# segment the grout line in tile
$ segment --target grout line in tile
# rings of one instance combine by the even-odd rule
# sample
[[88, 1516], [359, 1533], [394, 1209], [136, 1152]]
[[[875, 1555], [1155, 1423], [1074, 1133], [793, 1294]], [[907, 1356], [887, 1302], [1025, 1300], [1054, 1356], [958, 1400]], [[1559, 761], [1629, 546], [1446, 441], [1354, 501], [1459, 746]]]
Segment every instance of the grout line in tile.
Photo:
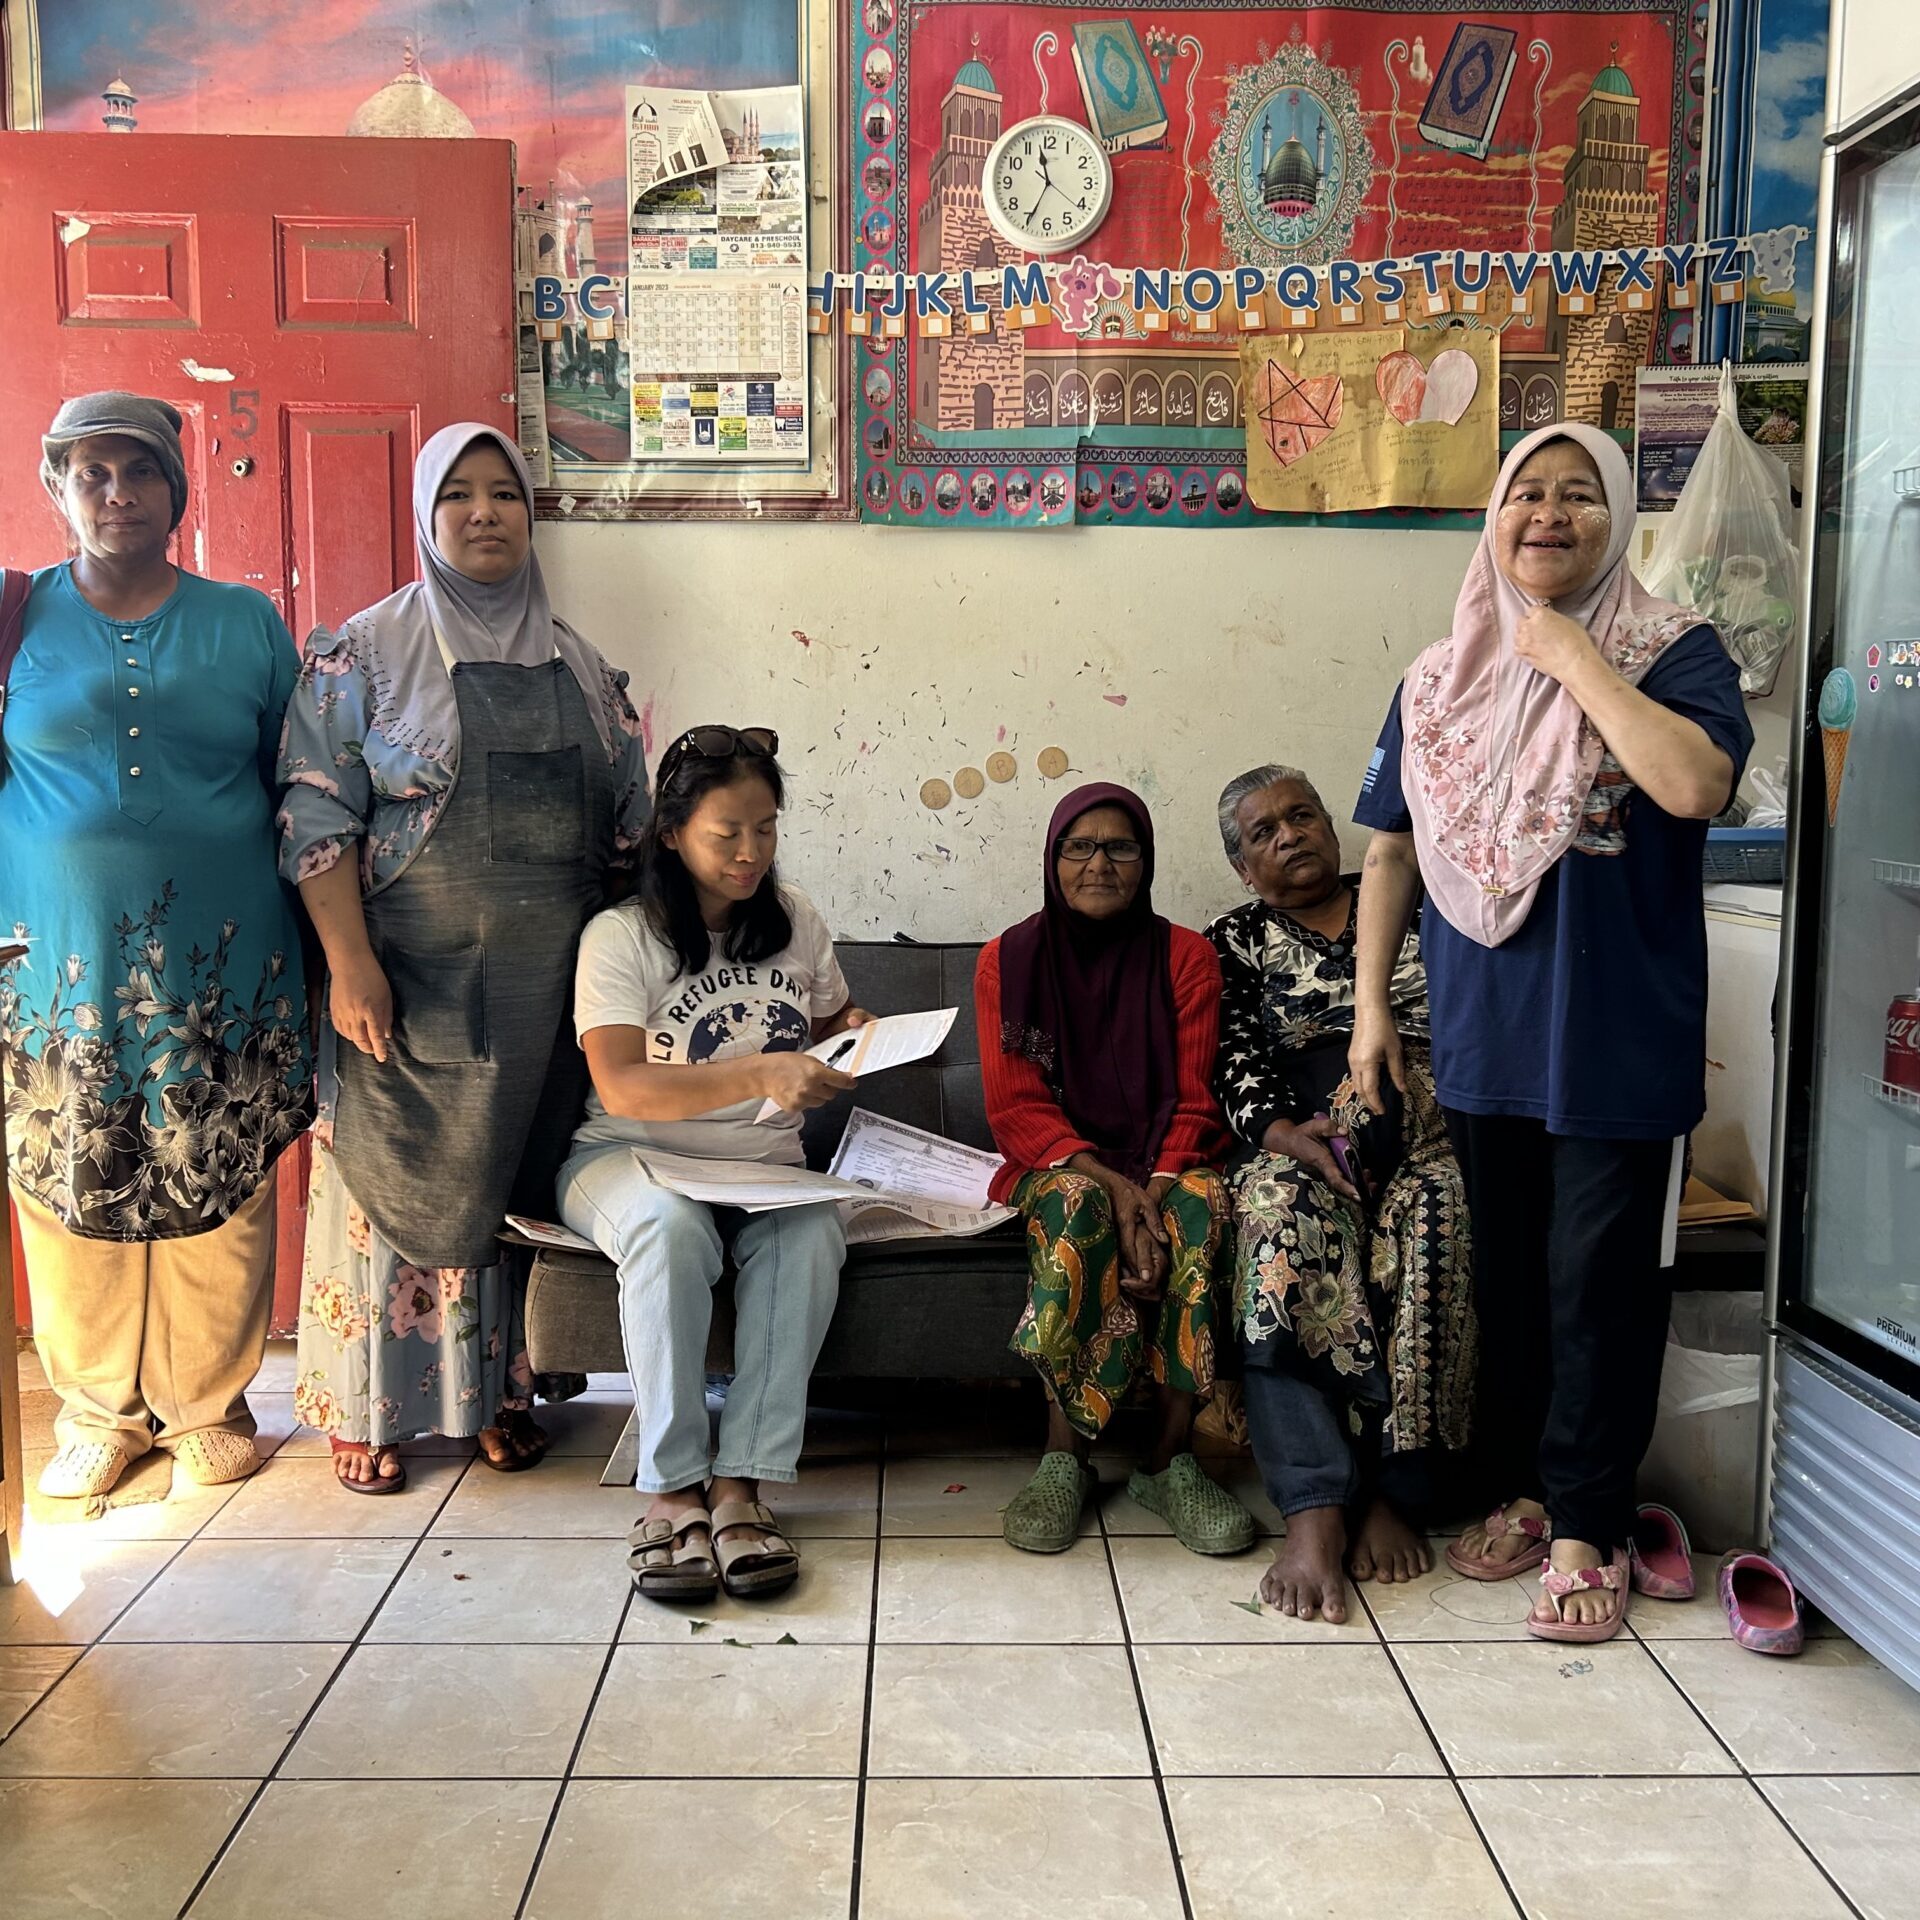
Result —
[[886, 1539], [884, 1530], [885, 1494], [889, 1456], [889, 1432], [883, 1422], [878, 1470], [878, 1499], [873, 1547], [872, 1580], [860, 1749], [855, 1793], [849, 1890], [849, 1920], [859, 1920], [864, 1858], [864, 1824], [869, 1782], [872, 1713], [877, 1657], [877, 1629], [882, 1555]]
[[[394, 1573], [326, 1681], [288, 1739], [265, 1779], [261, 1781], [178, 1910], [177, 1920], [185, 1920], [270, 1786], [275, 1784], [286, 1761], [370, 1631], [372, 1625], [424, 1545], [425, 1531], [412, 1542]], [[435, 1519], [460, 1483], [464, 1475], [454, 1475], [434, 1512]]]
[[1395, 1646], [1388, 1641], [1364, 1588], [1369, 1583], [1353, 1582], [1354, 1590], [1410, 1705], [1443, 1767], [1444, 1775], [1509, 1900], [1515, 1915], [1525, 1920], [1526, 1910], [1511, 1882], [1503, 1861], [1490, 1841], [1443, 1744], [1439, 1739], [1397, 1656]]
[[514, 1911], [514, 1920], [522, 1920], [535, 1886], [566, 1795], [575, 1779], [575, 1769], [595, 1713], [613, 1659], [621, 1644], [625, 1625], [633, 1605], [635, 1590], [629, 1577], [627, 1593], [562, 1775], [537, 1847], [531, 1860], [523, 1889]]
[[1154, 1790], [1162, 1816], [1164, 1838], [1167, 1844], [1184, 1920], [1195, 1920], [1195, 1911], [1184, 1867], [1183, 1858], [1138, 1667], [1125, 1601], [1103, 1510], [1096, 1538], [1105, 1557], [1121, 1631], [1121, 1641], [1133, 1689]]
[[[1639, 1639], [1639, 1644], [1655, 1667], [1698, 1719], [1733, 1763], [1738, 1775], [1778, 1822], [1847, 1909], [1858, 1920], [1861, 1910], [1849, 1897], [1814, 1850], [1764, 1791], [1741, 1757], [1649, 1642]], [[1631, 1630], [1630, 1615], [1626, 1624]], [[1670, 1641], [1662, 1644], [1681, 1644]]]

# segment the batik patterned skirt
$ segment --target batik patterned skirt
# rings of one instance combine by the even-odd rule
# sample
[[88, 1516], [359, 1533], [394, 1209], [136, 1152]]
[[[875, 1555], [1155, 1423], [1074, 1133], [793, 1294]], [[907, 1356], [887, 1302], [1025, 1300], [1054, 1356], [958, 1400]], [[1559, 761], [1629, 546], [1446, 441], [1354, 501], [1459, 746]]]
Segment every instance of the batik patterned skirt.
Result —
[[1030, 1293], [1010, 1345], [1034, 1364], [1075, 1432], [1097, 1437], [1132, 1388], [1144, 1380], [1205, 1397], [1214, 1387], [1217, 1306], [1229, 1218], [1228, 1195], [1220, 1174], [1203, 1168], [1182, 1175], [1167, 1192], [1161, 1209], [1171, 1257], [1165, 1291], [1159, 1302], [1142, 1300], [1120, 1287], [1120, 1247], [1106, 1190], [1086, 1175], [1062, 1169], [1029, 1173], [1011, 1196], [1027, 1225]]
[[[1381, 1423], [1381, 1446], [1388, 1453], [1464, 1448], [1469, 1437], [1478, 1333], [1471, 1287], [1471, 1238], [1463, 1187], [1425, 1056], [1408, 1048], [1404, 1158], [1374, 1206], [1349, 1201], [1289, 1156], [1258, 1153], [1231, 1174], [1234, 1250], [1234, 1312], [1247, 1365], [1283, 1366], [1316, 1384], [1351, 1415], [1366, 1409]], [[1342, 1082], [1329, 1106], [1339, 1131], [1356, 1131], [1365, 1108], [1350, 1078]]]

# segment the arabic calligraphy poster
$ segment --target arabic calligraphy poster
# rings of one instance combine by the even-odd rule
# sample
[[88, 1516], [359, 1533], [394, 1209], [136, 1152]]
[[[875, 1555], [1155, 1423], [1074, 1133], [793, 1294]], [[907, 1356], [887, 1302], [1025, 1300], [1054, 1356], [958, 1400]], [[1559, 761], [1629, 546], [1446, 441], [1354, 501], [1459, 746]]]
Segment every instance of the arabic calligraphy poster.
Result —
[[[998, 133], [1041, 111], [1107, 126], [1116, 139], [1112, 208], [1083, 251], [1117, 269], [1308, 265], [1460, 248], [1539, 249], [1654, 243], [1695, 233], [1708, 0], [1629, 0], [1603, 13], [1583, 0], [1475, 7], [1400, 1], [1283, 10], [1244, 0], [1081, 8], [1016, 0], [854, 0], [844, 186], [858, 243], [853, 265], [877, 273], [1000, 268], [1022, 259], [989, 226], [980, 193], [982, 162]], [[1084, 335], [1052, 324], [943, 339], [868, 337], [857, 354], [862, 517], [894, 523], [1029, 527], [1081, 519], [1167, 525], [1246, 525], [1263, 518], [1247, 491], [1247, 400], [1232, 309], [1208, 332], [1177, 312], [1169, 329], [1151, 335], [1125, 301], [1099, 302]], [[1618, 311], [1607, 297], [1588, 315], [1561, 315], [1550, 298], [1502, 330], [1493, 403], [1503, 434], [1568, 416], [1630, 433], [1637, 368], [1666, 358], [1689, 313]], [[1132, 99], [1122, 125], [1090, 105], [1074, 30], [1126, 20], [1139, 56], [1110, 81]], [[1500, 323], [1455, 313], [1461, 332]], [[1442, 341], [1413, 342], [1428, 362]]]

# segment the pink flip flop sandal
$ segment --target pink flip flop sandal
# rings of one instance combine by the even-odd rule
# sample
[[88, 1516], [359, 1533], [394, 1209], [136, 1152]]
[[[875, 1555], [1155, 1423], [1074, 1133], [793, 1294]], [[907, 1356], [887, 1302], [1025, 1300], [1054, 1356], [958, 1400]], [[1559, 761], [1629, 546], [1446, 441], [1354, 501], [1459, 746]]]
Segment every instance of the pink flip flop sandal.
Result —
[[1666, 1506], [1652, 1503], [1639, 1506], [1629, 1550], [1633, 1591], [1645, 1597], [1664, 1600], [1685, 1601], [1695, 1597], [1696, 1583], [1688, 1534], [1678, 1515]]
[[1787, 1572], [1767, 1556], [1756, 1552], [1735, 1552], [1723, 1559], [1718, 1576], [1719, 1596], [1735, 1641], [1752, 1652], [1789, 1657], [1802, 1651], [1805, 1637], [1802, 1604]]
[[[1541, 1573], [1540, 1584], [1553, 1609], [1554, 1619], [1543, 1621], [1530, 1613], [1526, 1623], [1530, 1635], [1548, 1641], [1590, 1644], [1611, 1640], [1625, 1623], [1631, 1580], [1628, 1551], [1621, 1547], [1607, 1566], [1562, 1573], [1549, 1567]], [[1619, 1599], [1610, 1617], [1600, 1622], [1568, 1622], [1564, 1617], [1564, 1601], [1576, 1592], [1606, 1590], [1616, 1592]]]
[[1510, 1534], [1526, 1535], [1532, 1544], [1508, 1559], [1486, 1553], [1476, 1556], [1464, 1554], [1456, 1541], [1446, 1548], [1446, 1559], [1455, 1572], [1469, 1579], [1487, 1582], [1498, 1581], [1531, 1571], [1547, 1558], [1552, 1535], [1550, 1520], [1522, 1516], [1510, 1518], [1506, 1506], [1497, 1506], [1484, 1522], [1488, 1545]]

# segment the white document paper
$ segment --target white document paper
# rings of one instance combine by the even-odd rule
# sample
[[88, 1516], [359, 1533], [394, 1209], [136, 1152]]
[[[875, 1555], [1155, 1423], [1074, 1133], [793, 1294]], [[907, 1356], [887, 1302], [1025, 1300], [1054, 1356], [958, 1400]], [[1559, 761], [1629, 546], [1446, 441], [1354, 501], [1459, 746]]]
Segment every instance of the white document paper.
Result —
[[524, 1216], [508, 1213], [505, 1218], [506, 1225], [520, 1233], [524, 1237], [541, 1245], [593, 1253], [599, 1251], [593, 1242], [560, 1225]]
[[655, 1184], [713, 1206], [729, 1206], [753, 1213], [865, 1197], [865, 1190], [847, 1181], [798, 1166], [776, 1163], [711, 1160], [649, 1148], [635, 1150], [637, 1159]]
[[631, 86], [626, 89], [628, 148], [628, 202], [629, 210], [651, 189], [666, 181], [726, 165], [729, 156], [712, 103], [706, 93]]
[[999, 1156], [857, 1108], [851, 1114], [830, 1171], [835, 1176], [868, 1191], [866, 1197], [841, 1203], [849, 1244], [940, 1235], [963, 1237], [983, 1233], [1013, 1216], [1013, 1209], [988, 1202], [988, 1185], [1003, 1163]]
[[[883, 1017], [816, 1043], [806, 1050], [811, 1057], [855, 1077], [931, 1056], [943, 1043], [957, 1016], [957, 1008]], [[768, 1098], [756, 1116], [756, 1123], [764, 1123], [782, 1110], [775, 1101]]]

